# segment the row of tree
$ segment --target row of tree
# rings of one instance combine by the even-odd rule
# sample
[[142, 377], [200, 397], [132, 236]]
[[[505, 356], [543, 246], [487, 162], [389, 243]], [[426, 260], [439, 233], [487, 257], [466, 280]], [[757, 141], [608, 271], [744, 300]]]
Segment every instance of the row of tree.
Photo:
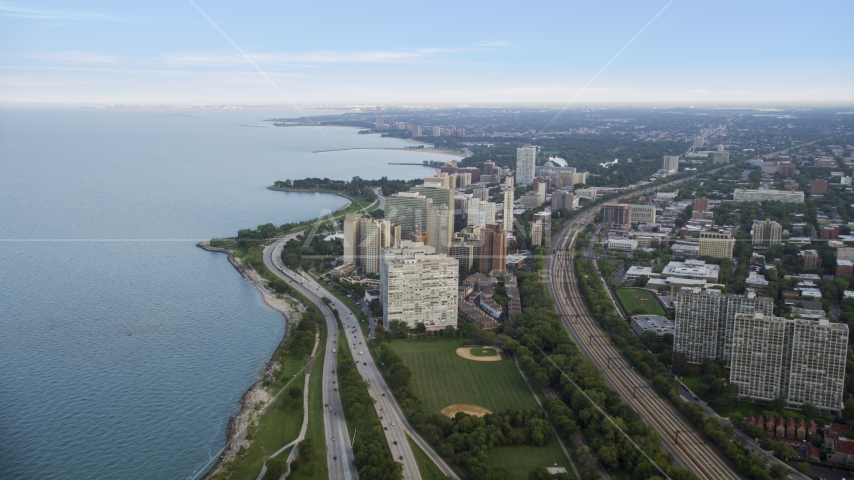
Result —
[[[360, 477], [381, 480], [399, 480], [403, 478], [402, 465], [394, 460], [384, 434], [383, 429], [374, 409], [374, 402], [367, 390], [367, 384], [359, 373], [348, 348], [346, 343], [339, 345], [337, 357], [338, 363], [337, 375], [341, 399], [348, 425], [355, 428], [359, 436], [353, 444], [354, 461]], [[344, 442], [349, 439], [339, 439]]]
[[[667, 368], [651, 353], [645, 350], [641, 341], [631, 330], [625, 321], [613, 313], [613, 304], [602, 286], [592, 262], [577, 254], [575, 261], [577, 282], [594, 318], [609, 336], [612, 342], [634, 368], [651, 381], [656, 390], [670, 400], [673, 405], [716, 445], [719, 451], [725, 455], [741, 474], [750, 479], [769, 480], [773, 478], [761, 460], [740, 443], [732, 442], [727, 432], [721, 429], [716, 419], [706, 417], [703, 411], [698, 405], [684, 401], [677, 391], [678, 383], [670, 377]], [[774, 474], [779, 476], [779, 471], [775, 469]]]
[[[594, 363], [579, 350], [563, 326], [552, 299], [547, 293], [542, 275], [545, 265], [546, 249], [538, 249], [530, 274], [518, 273], [524, 314], [514, 316], [505, 323], [505, 336], [499, 338], [507, 349], [519, 356], [520, 362], [529, 379], [539, 388], [552, 388], [558, 395], [558, 403], [550, 402], [547, 406], [559, 433], [572, 443], [579, 428], [590, 445], [590, 452], [580, 452], [585, 458], [592, 452], [605, 467], [625, 469], [633, 478], [655, 478], [659, 471], [631, 443], [636, 444], [673, 478], [683, 479], [694, 478], [691, 473], [672, 464], [669, 455], [659, 446], [660, 438], [657, 432], [643, 424], [638, 414], [612, 390], [608, 386]], [[582, 464], [580, 471], [584, 479], [601, 478], [591, 458]], [[596, 407], [602, 408], [615, 422], [619, 429]], [[631, 441], [621, 433], [620, 429], [627, 433]]]

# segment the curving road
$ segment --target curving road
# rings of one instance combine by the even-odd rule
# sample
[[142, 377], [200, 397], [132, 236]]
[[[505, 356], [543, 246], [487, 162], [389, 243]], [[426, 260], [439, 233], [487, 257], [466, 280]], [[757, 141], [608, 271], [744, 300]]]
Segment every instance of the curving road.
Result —
[[336, 350], [337, 352], [338, 330], [337, 323], [332, 311], [322, 300], [322, 296], [307, 286], [303, 286], [297, 276], [292, 277], [284, 274], [287, 270], [281, 262], [281, 247], [293, 236], [288, 236], [265, 248], [263, 254], [264, 262], [268, 269], [314, 303], [320, 310], [326, 320], [328, 334], [324, 351], [324, 365], [322, 379], [323, 418], [329, 480], [355, 480], [359, 477], [353, 461], [354, 456], [347, 429], [337, 385], [337, 376], [334, 372], [337, 365]]
[[403, 474], [405, 479], [421, 480], [421, 476], [414, 456], [407, 440], [407, 435], [412, 438], [442, 471], [444, 475], [458, 479], [455, 473], [433, 449], [411, 428], [366, 347], [366, 341], [356, 318], [347, 306], [327, 291], [309, 276], [302, 276], [286, 268], [281, 262], [280, 255], [281, 247], [286, 240], [282, 239], [265, 250], [265, 264], [268, 260], [268, 251], [273, 254], [275, 262], [271, 261], [267, 266], [279, 276], [298, 282], [301, 288], [310, 292], [314, 298], [325, 297], [331, 300], [330, 306], [338, 311], [344, 330], [345, 339], [350, 343], [350, 349], [359, 371], [363, 378], [368, 384], [368, 392], [375, 401], [374, 406], [383, 426], [390, 449], [395, 460], [403, 464]]

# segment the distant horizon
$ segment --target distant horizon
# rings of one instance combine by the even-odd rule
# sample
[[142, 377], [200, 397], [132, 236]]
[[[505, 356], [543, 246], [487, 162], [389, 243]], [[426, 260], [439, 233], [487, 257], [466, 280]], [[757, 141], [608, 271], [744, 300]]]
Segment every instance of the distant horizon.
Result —
[[[88, 108], [174, 108], [178, 109], [197, 108], [292, 109], [308, 108], [313, 109], [321, 108], [328, 109], [359, 109], [363, 111], [376, 108], [387, 109], [403, 108], [410, 109], [442, 109], [461, 108], [486, 109], [507, 108], [561, 110], [566, 104], [554, 103], [526, 102], [494, 104], [488, 103], [471, 103], [467, 104], [455, 103], [373, 103], [351, 102], [308, 103], [295, 105], [239, 103], [139, 103], [85, 102], [18, 102], [0, 101], [0, 106], [62, 106]], [[581, 111], [600, 108], [649, 109], [733, 109], [779, 111], [787, 109], [802, 110], [837, 108], [854, 108], [854, 100], [848, 101], [802, 102], [732, 103], [728, 102], [686, 103], [644, 103], [640, 102], [628, 103], [588, 102], [584, 105], [573, 105], [566, 107], [566, 111]]]
[[246, 105], [437, 105], [617, 104], [622, 105], [757, 105], [854, 103], [854, 41], [849, 24], [854, 15], [854, 2], [820, 1], [811, 3], [721, 0], [710, 9], [706, 4], [673, 0], [570, 2], [538, 0], [519, 6], [481, 2], [435, 2], [426, 8], [413, 4], [284, 3], [262, 2], [238, 5], [217, 0], [160, 1], [138, 4], [104, 3], [97, 0], [0, 1], [0, 103]]

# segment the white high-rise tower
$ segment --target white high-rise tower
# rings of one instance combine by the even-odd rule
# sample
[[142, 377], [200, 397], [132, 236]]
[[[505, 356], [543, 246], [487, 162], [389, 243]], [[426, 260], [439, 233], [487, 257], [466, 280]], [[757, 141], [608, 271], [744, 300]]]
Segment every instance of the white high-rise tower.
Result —
[[524, 186], [532, 184], [535, 176], [536, 154], [536, 148], [526, 144], [526, 145], [517, 149], [517, 160], [515, 176], [516, 176], [516, 184], [520, 186]]

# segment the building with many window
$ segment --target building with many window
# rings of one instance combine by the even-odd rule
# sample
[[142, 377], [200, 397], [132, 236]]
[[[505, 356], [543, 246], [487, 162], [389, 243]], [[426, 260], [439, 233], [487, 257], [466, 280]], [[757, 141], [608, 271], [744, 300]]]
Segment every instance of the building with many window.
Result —
[[505, 232], [510, 233], [513, 231], [513, 210], [515, 189], [513, 177], [505, 177], [504, 203], [503, 204], [504, 208], [503, 217], [503, 228]]
[[488, 201], [484, 201], [472, 198], [468, 202], [468, 210], [467, 214], [468, 226], [473, 226], [479, 228], [484, 228], [488, 224], [494, 224], [495, 222], [496, 204]]
[[825, 318], [815, 321], [799, 319], [787, 319], [757, 312], [753, 314], [737, 314], [734, 319], [730, 382], [739, 385], [739, 396], [748, 398], [769, 401], [785, 395], [790, 406], [800, 406], [807, 403], [817, 406], [821, 409], [838, 413], [842, 410], [848, 336], [848, 326], [840, 323], [831, 323]]
[[387, 248], [400, 241], [400, 229], [395, 227], [387, 220], [379, 220], [356, 213], [346, 214], [343, 224], [344, 235], [343, 242], [344, 252], [343, 259], [345, 264], [349, 263], [359, 267], [363, 267], [366, 273], [379, 273], [379, 264], [380, 252], [382, 248]]
[[516, 179], [516, 185], [523, 186], [531, 185], [535, 176], [536, 160], [536, 148], [526, 144], [526, 145], [517, 149], [517, 159], [515, 175]]
[[736, 314], [759, 312], [769, 316], [773, 314], [774, 300], [768, 297], [759, 297], [752, 293], [745, 295], [722, 294], [718, 289], [702, 289], [694, 287], [684, 287], [674, 293], [672, 301], [675, 308], [675, 331], [673, 352], [684, 354], [689, 362], [700, 363], [706, 358], [728, 362], [731, 357], [733, 320]]
[[401, 192], [386, 197], [384, 213], [384, 218], [401, 227], [401, 234], [403, 238], [409, 238], [409, 234], [418, 226], [425, 231], [427, 224], [427, 218], [429, 211], [433, 204], [431, 199], [418, 192]]
[[674, 172], [678, 170], [679, 162], [679, 155], [664, 155], [663, 160], [662, 169], [666, 171], [674, 171]]
[[442, 254], [435, 254], [432, 247], [416, 242], [402, 241], [400, 246], [382, 249], [380, 280], [380, 298], [383, 309], [383, 325], [387, 330], [391, 321], [399, 320], [405, 322], [412, 330], [420, 323], [424, 323], [428, 330], [438, 330], [457, 325], [457, 302], [459, 267], [457, 260]]
[[731, 233], [727, 232], [700, 232], [699, 243], [699, 248], [698, 255], [701, 257], [706, 256], [714, 258], [724, 258], [731, 259], [734, 247], [734, 240]]
[[606, 203], [603, 207], [603, 228], [607, 231], [611, 231], [628, 232], [631, 225], [631, 210], [629, 204], [613, 203]]
[[564, 208], [568, 210], [572, 210], [574, 200], [572, 192], [565, 190], [557, 190], [552, 194], [551, 201], [551, 205], [553, 210]]
[[782, 225], [769, 219], [762, 221], [755, 221], [753, 225], [752, 236], [752, 243], [756, 246], [769, 246], [781, 243], [782, 237]]
[[785, 191], [765, 189], [736, 189], [733, 193], [733, 201], [747, 202], [754, 201], [758, 202], [769, 201], [777, 201], [791, 203], [804, 203], [804, 193], [800, 191]]
[[489, 224], [480, 230], [480, 241], [479, 272], [489, 274], [494, 272], [503, 273], [506, 269], [506, 241], [507, 237], [503, 229], [503, 224]]
[[641, 204], [630, 204], [631, 218], [631, 224], [648, 223], [656, 223], [656, 209], [655, 205]]

